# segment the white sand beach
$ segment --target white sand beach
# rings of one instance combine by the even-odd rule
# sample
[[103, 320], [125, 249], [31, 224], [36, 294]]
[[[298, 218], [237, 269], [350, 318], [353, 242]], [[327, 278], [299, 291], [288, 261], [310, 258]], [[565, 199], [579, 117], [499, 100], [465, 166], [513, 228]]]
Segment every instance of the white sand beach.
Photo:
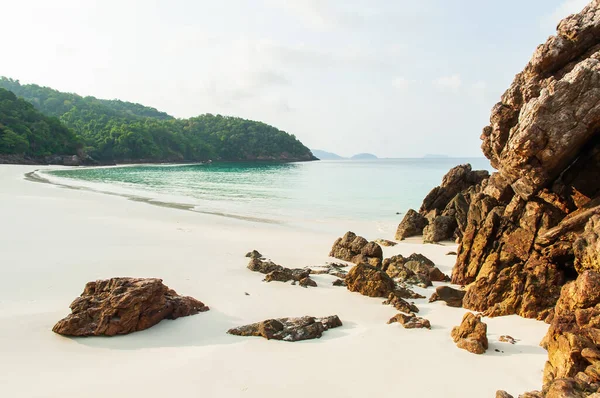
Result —
[[[385, 324], [398, 311], [382, 304], [383, 299], [369, 298], [332, 285], [333, 276], [315, 275], [318, 288], [304, 288], [276, 282], [262, 283], [263, 275], [248, 271], [245, 253], [255, 248], [277, 263], [289, 267], [324, 265], [333, 241], [350, 227], [335, 234], [307, 232], [286, 226], [244, 221], [136, 202], [120, 197], [29, 181], [23, 175], [41, 167], [0, 165], [0, 282], [0, 396], [5, 397], [326, 397], [493, 397], [496, 390], [503, 389], [515, 394], [539, 388], [547, 354], [539, 345], [548, 325], [516, 316], [487, 319], [490, 348], [481, 356], [457, 348], [450, 337], [451, 328], [459, 324], [466, 310], [447, 307], [444, 303], [415, 300], [422, 316], [430, 320], [433, 330], [403, 328], [398, 324]], [[116, 276], [158, 277], [180, 294], [193, 296], [208, 305], [211, 311], [173, 321], [164, 321], [146, 331], [110, 338], [67, 338], [51, 332], [53, 325], [69, 313], [69, 303], [81, 293], [86, 282]], [[339, 315], [345, 326], [327, 331], [321, 339], [293, 343], [227, 335], [229, 328], [274, 317]], [[456, 257], [445, 255], [457, 245], [423, 245], [414, 239], [383, 250], [385, 255], [421, 253], [433, 260], [448, 275]], [[515, 346], [497, 341], [505, 333], [519, 340]], [[393, 237], [367, 235], [364, 231], [354, 230], [368, 239]], [[435, 288], [415, 290], [429, 297]]]

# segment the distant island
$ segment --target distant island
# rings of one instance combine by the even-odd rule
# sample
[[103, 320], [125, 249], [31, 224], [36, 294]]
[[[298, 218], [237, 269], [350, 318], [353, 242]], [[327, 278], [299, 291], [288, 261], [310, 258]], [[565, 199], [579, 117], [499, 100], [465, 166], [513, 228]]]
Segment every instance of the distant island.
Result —
[[350, 159], [355, 160], [371, 160], [378, 159], [378, 157], [376, 155], [368, 153], [360, 153], [351, 157]]
[[335, 153], [334, 153], [316, 149], [311, 149], [311, 151], [315, 157], [316, 157], [321, 160], [338, 160], [347, 159]]
[[23, 85], [17, 80], [0, 77], [0, 142], [0, 163], [66, 163], [61, 159], [69, 159], [69, 164], [100, 164], [158, 162], [196, 162], [210, 160], [235, 161], [301, 161], [316, 160], [311, 151], [294, 136], [264, 123], [230, 116], [206, 114], [188, 119], [177, 119], [163, 112], [139, 104], [115, 100], [105, 100], [68, 93], [32, 84]]

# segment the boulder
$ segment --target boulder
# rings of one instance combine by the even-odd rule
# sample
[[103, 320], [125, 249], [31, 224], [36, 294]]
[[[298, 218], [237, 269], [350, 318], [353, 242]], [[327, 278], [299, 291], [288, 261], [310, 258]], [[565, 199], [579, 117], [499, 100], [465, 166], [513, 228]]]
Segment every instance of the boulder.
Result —
[[311, 316], [307, 316], [296, 318], [287, 318], [271, 319], [235, 328], [230, 329], [227, 333], [240, 336], [258, 336], [270, 339], [281, 340], [291, 342], [319, 338], [321, 337], [324, 331], [337, 327], [342, 326], [342, 323], [336, 314], [325, 318], [316, 318]]
[[348, 231], [342, 238], [338, 238], [334, 243], [329, 256], [337, 258], [346, 261], [352, 262], [356, 264], [365, 263], [377, 267], [381, 267], [383, 256], [382, 248], [376, 242], [368, 242], [365, 238], [358, 236], [352, 232]]
[[358, 292], [363, 295], [371, 297], [387, 297], [395, 288], [395, 282], [387, 274], [380, 269], [366, 264], [358, 264], [351, 269], [345, 279], [349, 291]]
[[387, 323], [389, 324], [397, 322], [401, 324], [404, 328], [408, 329], [417, 328], [424, 328], [431, 329], [431, 324], [427, 319], [419, 317], [413, 314], [411, 315], [407, 315], [400, 313], [390, 319]]
[[403, 240], [408, 237], [415, 236], [423, 234], [423, 230], [428, 223], [428, 221], [425, 216], [424, 216], [412, 209], [410, 209], [405, 215], [398, 227], [395, 236], [395, 240]]
[[451, 240], [454, 235], [456, 229], [458, 225], [455, 217], [442, 215], [436, 217], [424, 228], [423, 233], [423, 241], [426, 243], [433, 243], [447, 240]]
[[161, 279], [153, 278], [131, 278], [121, 277], [95, 281], [87, 283], [82, 294], [70, 304], [71, 314], [57, 323], [52, 330], [56, 333], [69, 336], [111, 336], [131, 333], [152, 327], [164, 319], [175, 319], [210, 310], [203, 303], [191, 297], [181, 296], [163, 284]]
[[442, 301], [446, 302], [447, 305], [451, 307], [462, 307], [462, 303], [464, 296], [466, 292], [461, 290], [455, 289], [448, 286], [438, 286], [435, 293], [433, 293], [428, 302]]
[[481, 321], [481, 316], [468, 312], [464, 316], [460, 325], [452, 329], [451, 336], [458, 347], [466, 350], [472, 353], [478, 354], [482, 354], [488, 349], [487, 329], [487, 325]]
[[307, 276], [308, 277], [303, 278], [299, 280], [299, 285], [303, 287], [317, 287], [317, 283], [311, 278]]

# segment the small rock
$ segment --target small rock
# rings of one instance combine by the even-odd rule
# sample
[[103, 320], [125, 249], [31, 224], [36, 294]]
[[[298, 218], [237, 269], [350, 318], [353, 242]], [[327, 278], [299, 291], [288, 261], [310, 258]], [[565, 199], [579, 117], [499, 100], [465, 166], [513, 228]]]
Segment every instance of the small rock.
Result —
[[389, 296], [387, 300], [381, 304], [387, 305], [391, 305], [399, 311], [409, 314], [415, 312], [420, 312], [417, 306], [413, 304], [406, 301], [393, 292]]
[[346, 286], [346, 282], [342, 279], [337, 279], [331, 284], [334, 286], [344, 286], [344, 287]]
[[253, 258], [259, 259], [263, 258], [262, 254], [260, 253], [256, 250], [252, 250], [252, 251], [247, 253], [244, 257], [251, 258], [255, 259]]
[[317, 287], [317, 283], [314, 280], [307, 276], [299, 281], [299, 285], [306, 288], [307, 287]]
[[449, 252], [445, 254], [447, 255], [456, 255], [458, 254], [454, 251], [449, 251]]
[[382, 246], [391, 247], [396, 246], [397, 244], [396, 242], [384, 239], [376, 239], [374, 242]]
[[415, 316], [414, 314], [410, 315], [406, 315], [400, 313], [391, 318], [387, 323], [389, 324], [397, 322], [401, 324], [405, 328], [409, 329], [414, 328], [424, 328], [431, 329], [430, 323], [427, 319]]
[[246, 292], [244, 292], [246, 296], [250, 296], [250, 294]]
[[504, 342], [512, 344], [516, 344], [517, 340], [512, 337], [508, 335], [501, 335], [499, 339], [500, 342]]
[[514, 398], [514, 397], [505, 391], [499, 390], [496, 393], [496, 397], [494, 398]]
[[440, 300], [446, 302], [448, 306], [455, 307], [462, 307], [462, 302], [464, 297], [466, 293], [465, 291], [455, 289], [448, 286], [438, 286], [435, 293], [433, 293], [428, 302], [434, 302]]
[[481, 321], [481, 317], [470, 312], [467, 312], [464, 316], [460, 325], [461, 326], [454, 327], [451, 333], [452, 338], [459, 348], [461, 348], [476, 354], [482, 354], [488, 349], [487, 329], [487, 325]]
[[342, 326], [342, 322], [336, 314], [325, 318], [318, 318], [307, 316], [296, 318], [287, 318], [271, 319], [256, 323], [235, 328], [230, 329], [227, 333], [240, 336], [258, 336], [270, 339], [281, 340], [291, 342], [317, 338], [321, 337], [323, 332], [329, 329]]

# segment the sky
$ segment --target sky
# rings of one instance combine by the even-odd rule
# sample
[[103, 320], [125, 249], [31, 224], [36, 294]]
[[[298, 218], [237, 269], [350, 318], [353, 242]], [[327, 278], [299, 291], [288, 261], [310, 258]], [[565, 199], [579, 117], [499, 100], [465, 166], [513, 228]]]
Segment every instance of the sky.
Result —
[[183, 119], [205, 113], [228, 115], [263, 121], [291, 133], [312, 149], [328, 150], [344, 156], [366, 151], [382, 157], [419, 157], [429, 153], [461, 157], [481, 156], [479, 135], [488, 122], [490, 110], [518, 72], [525, 66], [536, 47], [554, 33], [557, 24], [563, 17], [581, 10], [588, 0], [233, 0], [0, 0], [1, 76], [84, 95], [142, 103]]

